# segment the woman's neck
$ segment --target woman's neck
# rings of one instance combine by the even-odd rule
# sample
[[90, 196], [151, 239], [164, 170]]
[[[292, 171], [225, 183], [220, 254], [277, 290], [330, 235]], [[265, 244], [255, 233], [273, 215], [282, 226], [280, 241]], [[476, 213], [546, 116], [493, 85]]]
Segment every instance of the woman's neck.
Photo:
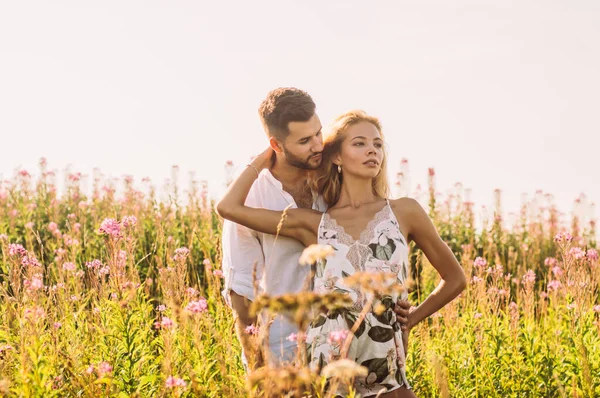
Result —
[[333, 207], [345, 207], [350, 206], [353, 208], [359, 208], [363, 205], [377, 201], [379, 198], [373, 191], [371, 178], [365, 179], [357, 178], [345, 178], [342, 183], [339, 201]]

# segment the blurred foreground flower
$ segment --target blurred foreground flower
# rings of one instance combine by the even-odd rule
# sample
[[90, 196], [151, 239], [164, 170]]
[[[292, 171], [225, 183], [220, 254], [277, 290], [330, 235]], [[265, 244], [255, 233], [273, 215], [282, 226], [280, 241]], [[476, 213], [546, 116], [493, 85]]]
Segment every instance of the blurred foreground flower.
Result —
[[332, 246], [326, 245], [313, 244], [305, 248], [299, 260], [300, 265], [310, 265], [314, 264], [318, 260], [323, 259], [332, 254], [334, 251]]
[[282, 368], [264, 367], [259, 369], [248, 375], [247, 380], [248, 386], [250, 390], [257, 388], [269, 397], [296, 396], [306, 396], [305, 393], [311, 391], [312, 387], [321, 377], [306, 367], [298, 368], [294, 366], [280, 367]]
[[347, 359], [342, 359], [331, 362], [323, 368], [321, 374], [327, 378], [337, 378], [341, 380], [349, 380], [356, 377], [364, 377], [368, 375], [368, 370], [366, 367], [362, 366], [351, 360]]
[[186, 382], [182, 379], [177, 377], [171, 376], [169, 376], [166, 380], [165, 386], [168, 388], [184, 387], [186, 386]]

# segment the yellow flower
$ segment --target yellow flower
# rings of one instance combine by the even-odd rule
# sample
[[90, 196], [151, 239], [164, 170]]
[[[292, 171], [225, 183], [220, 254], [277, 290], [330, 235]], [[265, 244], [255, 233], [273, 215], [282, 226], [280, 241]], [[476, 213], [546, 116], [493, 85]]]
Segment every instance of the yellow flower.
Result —
[[317, 262], [317, 260], [323, 259], [330, 255], [334, 253], [333, 247], [329, 245], [312, 244], [305, 249], [304, 250], [298, 262], [302, 265], [311, 265]]

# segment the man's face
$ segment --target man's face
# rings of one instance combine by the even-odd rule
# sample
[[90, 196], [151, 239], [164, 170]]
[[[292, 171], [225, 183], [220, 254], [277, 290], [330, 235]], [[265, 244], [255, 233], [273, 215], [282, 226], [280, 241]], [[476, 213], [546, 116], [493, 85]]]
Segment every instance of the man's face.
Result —
[[283, 143], [282, 148], [284, 155], [285, 153], [287, 163], [298, 168], [306, 170], [312, 170], [316, 169], [321, 165], [323, 148], [322, 127], [320, 120], [315, 113], [307, 122], [291, 122], [288, 124], [289, 134]]

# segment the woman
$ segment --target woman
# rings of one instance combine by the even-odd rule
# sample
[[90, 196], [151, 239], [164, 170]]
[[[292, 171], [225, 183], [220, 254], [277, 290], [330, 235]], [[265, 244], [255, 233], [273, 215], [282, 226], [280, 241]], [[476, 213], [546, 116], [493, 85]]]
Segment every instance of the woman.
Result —
[[[351, 327], [366, 302], [366, 295], [361, 289], [346, 286], [342, 279], [359, 271], [376, 272], [394, 272], [400, 282], [404, 282], [408, 273], [408, 244], [412, 240], [419, 246], [441, 276], [441, 282], [431, 295], [408, 316], [408, 330], [447, 304], [465, 288], [466, 282], [463, 270], [448, 246], [441, 240], [430, 219], [418, 202], [410, 198], [388, 199], [388, 185], [386, 177], [386, 154], [384, 148], [384, 139], [378, 119], [360, 111], [350, 111], [335, 119], [332, 130], [324, 142], [322, 165], [316, 176], [316, 187], [330, 208], [326, 213], [305, 209], [289, 209], [279, 234], [299, 240], [307, 246], [315, 243], [332, 246], [335, 252], [317, 266], [313, 286], [318, 293], [341, 289], [352, 297], [354, 304], [349, 311], [322, 317], [312, 324], [307, 333], [310, 349], [309, 358], [311, 369], [319, 368], [340, 354], [340, 344], [331, 339], [331, 333]], [[414, 397], [404, 373], [405, 356], [399, 328], [389, 304], [384, 303], [385, 313], [370, 311], [354, 337], [347, 357], [369, 369], [369, 375], [356, 380], [355, 387], [362, 397], [373, 396], [383, 389], [387, 391], [382, 397]], [[276, 234], [283, 212], [252, 208], [244, 206], [245, 199], [260, 170], [270, 167], [272, 151], [270, 147], [255, 159], [234, 182], [217, 206], [217, 211], [222, 217], [263, 233]]]

